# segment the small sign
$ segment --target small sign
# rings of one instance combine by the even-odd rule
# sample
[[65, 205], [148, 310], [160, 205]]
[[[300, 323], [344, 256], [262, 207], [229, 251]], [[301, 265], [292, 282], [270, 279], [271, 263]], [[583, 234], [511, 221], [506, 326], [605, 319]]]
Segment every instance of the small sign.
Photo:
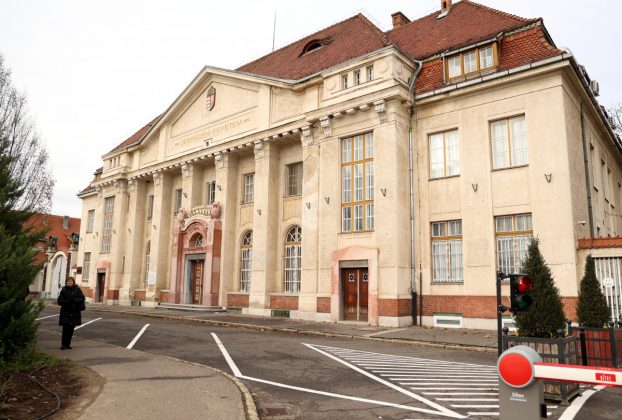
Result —
[[349, 274], [349, 281], [350, 283], [354, 283], [355, 281], [355, 274]]
[[604, 278], [602, 281], [602, 286], [606, 288], [613, 288], [614, 284], [614, 279], [612, 278]]
[[595, 377], [596, 381], [611, 382], [615, 383], [616, 381], [616, 376], [615, 374], [607, 373], [595, 373]]
[[150, 272], [152, 271], [148, 272], [148, 277], [147, 281], [148, 285], [155, 285], [156, 283], [156, 272]]

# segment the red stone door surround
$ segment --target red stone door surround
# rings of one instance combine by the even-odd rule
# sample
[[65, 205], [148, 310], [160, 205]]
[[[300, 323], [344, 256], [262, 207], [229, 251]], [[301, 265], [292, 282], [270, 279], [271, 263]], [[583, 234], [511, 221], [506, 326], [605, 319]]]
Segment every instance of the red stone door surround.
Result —
[[[182, 301], [187, 293], [186, 287], [192, 287], [192, 283], [186, 285], [186, 257], [190, 255], [204, 254], [203, 271], [202, 304], [208, 306], [218, 305], [220, 285], [220, 264], [221, 246], [222, 224], [220, 220], [208, 219], [205, 215], [198, 214], [190, 217], [174, 228], [174, 236], [171, 266], [171, 274], [170, 291], [167, 302], [174, 303], [192, 303]], [[203, 241], [202, 246], [196, 246], [195, 241], [197, 234], [202, 236]], [[193, 292], [192, 288], [189, 293]]]

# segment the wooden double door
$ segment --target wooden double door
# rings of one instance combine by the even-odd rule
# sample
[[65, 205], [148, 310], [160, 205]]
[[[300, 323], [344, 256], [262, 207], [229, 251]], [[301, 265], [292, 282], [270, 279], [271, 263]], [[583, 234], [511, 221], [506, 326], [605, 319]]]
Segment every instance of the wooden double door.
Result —
[[341, 273], [342, 292], [343, 304], [343, 320], [368, 321], [368, 268], [344, 268]]
[[204, 271], [204, 260], [191, 260], [191, 271], [190, 269], [191, 276], [190, 281], [191, 303], [194, 304], [201, 304], [202, 302], [203, 277]]

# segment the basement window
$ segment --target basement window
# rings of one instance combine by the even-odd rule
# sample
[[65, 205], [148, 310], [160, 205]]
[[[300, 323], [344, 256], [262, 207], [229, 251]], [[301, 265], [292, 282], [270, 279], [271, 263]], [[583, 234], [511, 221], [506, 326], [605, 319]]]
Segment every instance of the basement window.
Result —
[[438, 313], [433, 314], [434, 323], [434, 327], [449, 328], [462, 328], [462, 314]]

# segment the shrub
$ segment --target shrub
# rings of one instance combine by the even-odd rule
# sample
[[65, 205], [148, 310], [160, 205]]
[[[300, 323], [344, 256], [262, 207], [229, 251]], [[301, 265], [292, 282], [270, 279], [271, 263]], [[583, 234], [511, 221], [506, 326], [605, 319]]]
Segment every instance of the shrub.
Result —
[[595, 273], [595, 264], [591, 255], [588, 255], [586, 259], [584, 276], [581, 281], [578, 301], [577, 316], [580, 324], [589, 327], [603, 327], [610, 317], [610, 311], [605, 297], [602, 292], [600, 285]]

